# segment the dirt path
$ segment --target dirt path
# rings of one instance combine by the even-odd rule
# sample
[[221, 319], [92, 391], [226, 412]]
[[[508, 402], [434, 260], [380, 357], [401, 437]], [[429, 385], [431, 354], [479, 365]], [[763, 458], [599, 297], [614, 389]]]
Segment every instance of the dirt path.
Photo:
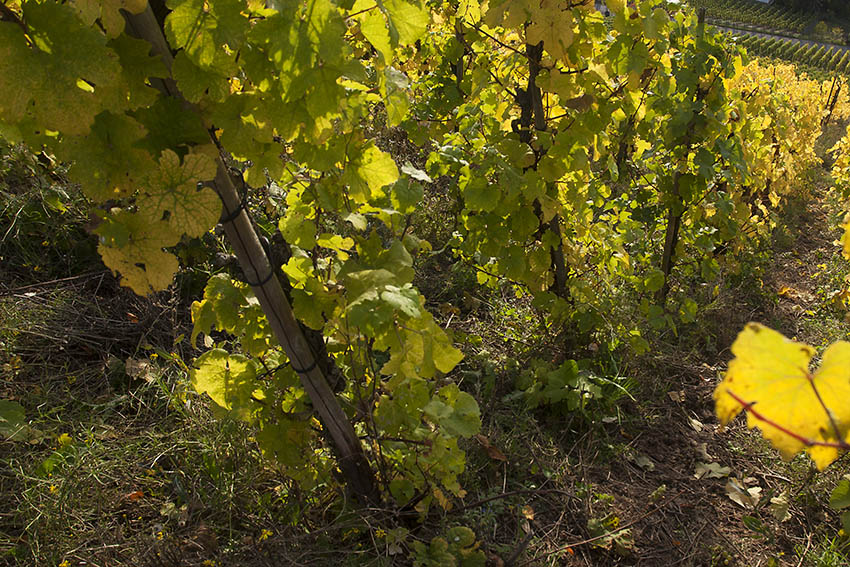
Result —
[[[775, 239], [771, 258], [760, 277], [722, 290], [715, 305], [704, 308], [700, 328], [691, 336], [671, 337], [668, 351], [652, 356], [641, 370], [644, 391], [636, 405], [625, 412], [638, 418], [606, 426], [607, 439], [588, 439], [576, 449], [583, 472], [582, 485], [593, 487], [593, 493], [612, 496], [611, 514], [623, 529], [617, 532], [603, 562], [596, 551], [579, 551], [566, 565], [631, 565], [650, 566], [767, 565], [796, 566], [813, 564], [799, 556], [837, 533], [841, 524], [827, 505], [828, 495], [843, 467], [815, 476], [806, 458], [800, 457], [787, 464], [739, 419], [725, 432], [720, 432], [713, 410], [712, 392], [731, 355], [728, 348], [747, 321], [758, 321], [815, 346], [836, 339], [818, 325], [824, 300], [822, 291], [830, 259], [835, 260], [837, 227], [820, 189], [816, 196], [793, 205]], [[757, 507], [745, 506], [730, 499], [726, 485], [732, 478], [758, 499]], [[789, 498], [788, 516], [780, 522], [774, 517], [770, 498]], [[605, 505], [592, 499], [575, 513], [593, 517], [604, 515]], [[599, 458], [599, 445], [615, 447], [611, 458]], [[688, 344], [699, 337], [704, 344]]]

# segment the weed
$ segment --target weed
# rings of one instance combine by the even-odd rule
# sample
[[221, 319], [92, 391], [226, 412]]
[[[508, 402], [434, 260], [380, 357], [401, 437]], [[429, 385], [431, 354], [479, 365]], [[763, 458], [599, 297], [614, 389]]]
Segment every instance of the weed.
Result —
[[804, 548], [800, 546], [795, 547], [795, 552], [805, 564], [814, 567], [845, 567], [850, 561], [850, 556], [847, 555], [850, 550], [850, 545], [845, 538], [837, 537], [826, 537], [818, 544], [810, 548]]

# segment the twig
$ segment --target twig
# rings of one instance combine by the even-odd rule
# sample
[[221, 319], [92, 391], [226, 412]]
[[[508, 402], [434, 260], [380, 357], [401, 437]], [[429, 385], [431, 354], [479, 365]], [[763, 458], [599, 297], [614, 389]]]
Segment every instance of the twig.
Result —
[[433, 444], [429, 441], [422, 441], [402, 438], [382, 436], [378, 437], [371, 435], [361, 435], [359, 439], [370, 439], [380, 443], [381, 442], [398, 442], [402, 443], [420, 445], [426, 446], [430, 446]]
[[800, 559], [796, 566], [797, 567], [801, 567], [806, 557], [808, 552], [811, 547], [812, 541], [811, 537], [811, 533], [809, 533], [807, 539], [807, 544], [805, 549], [802, 554], [801, 553]]
[[68, 277], [45, 281], [0, 291], [0, 297], [10, 295], [33, 288], [71, 281], [73, 280], [108, 274], [108, 270], [99, 270]]
[[527, 547], [535, 533], [533, 522], [529, 521], [528, 523], [529, 527], [529, 531], [510, 556], [509, 558], [504, 561], [504, 566], [511, 567], [515, 564], [515, 562]]

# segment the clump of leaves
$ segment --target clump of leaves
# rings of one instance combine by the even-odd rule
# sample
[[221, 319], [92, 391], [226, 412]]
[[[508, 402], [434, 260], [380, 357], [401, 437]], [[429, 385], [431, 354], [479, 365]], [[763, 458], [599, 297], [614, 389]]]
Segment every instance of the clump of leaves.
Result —
[[485, 554], [479, 548], [479, 544], [476, 540], [474, 531], [464, 526], [458, 526], [447, 530], [445, 537], [435, 536], [427, 546], [424, 542], [415, 541], [412, 546], [414, 567], [483, 567], [486, 562]]

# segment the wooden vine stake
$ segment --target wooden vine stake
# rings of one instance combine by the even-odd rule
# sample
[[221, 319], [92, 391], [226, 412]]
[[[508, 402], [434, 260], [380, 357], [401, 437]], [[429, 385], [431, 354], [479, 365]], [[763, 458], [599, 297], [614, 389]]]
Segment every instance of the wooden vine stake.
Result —
[[[351, 422], [347, 417], [321, 369], [316, 363], [316, 357], [294, 315], [290, 304], [244, 207], [236, 186], [220, 155], [217, 159], [217, 175], [210, 185], [217, 191], [224, 205], [225, 217], [229, 222], [224, 223], [225, 234], [235, 253], [246, 277], [251, 282], [258, 282], [252, 288], [279, 342], [282, 346], [320, 418], [321, 423], [335, 450], [339, 465], [350, 493], [363, 504], [378, 503], [379, 497], [374, 475], [368, 460]], [[134, 35], [149, 42], [155, 55], [160, 55], [170, 71], [173, 60], [170, 49], [149, 4], [145, 11], [137, 15], [125, 14], [129, 28]], [[188, 109], [193, 108], [180, 93], [172, 81], [166, 81], [163, 87], [170, 95], [181, 100]]]

